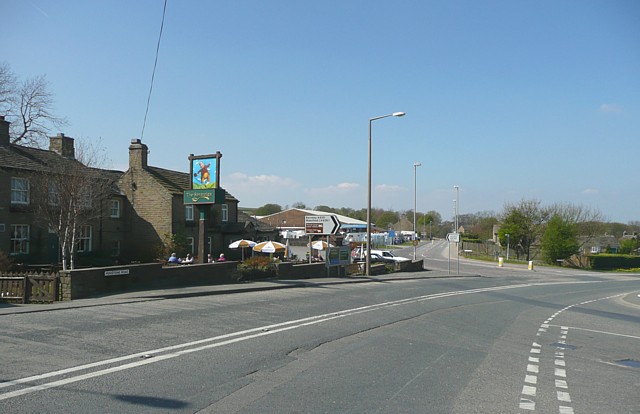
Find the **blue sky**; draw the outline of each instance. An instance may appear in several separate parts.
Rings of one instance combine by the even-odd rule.
[[[162,40],[143,140],[150,147],[150,165],[188,172],[188,155],[222,153],[220,183],[246,207],[302,202],[309,206],[366,208],[368,119],[402,110],[408,114],[402,118],[386,118],[373,122],[373,206],[401,211],[414,209],[414,161],[423,163],[417,170],[417,211],[438,210],[445,220],[453,217],[454,184],[460,187],[460,213],[501,212],[505,204],[535,198],[544,204],[569,203],[600,210],[609,221],[640,220],[640,1],[428,1],[329,0],[325,1],[265,0],[168,0]],[[22,79],[45,74],[56,100],[55,112],[70,119],[64,133],[75,138],[99,141],[109,154],[111,168],[127,170],[129,140],[141,137],[164,0],[1,0],[0,57]]]

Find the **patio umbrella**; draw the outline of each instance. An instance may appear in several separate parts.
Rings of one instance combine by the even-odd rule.
[[[318,241],[314,241],[311,243],[311,247],[316,250],[325,250],[329,247],[334,247],[333,245],[326,242],[327,241],[320,240],[316,240]],[[307,248],[309,245],[310,244],[307,244]]]
[[[290,247],[289,240],[287,237],[285,248],[285,258],[290,259],[292,255],[291,249]]]
[[[242,239],[234,242],[229,245],[229,248],[234,249],[241,248],[242,250],[242,261],[244,261],[244,249],[248,247],[252,247],[256,245],[257,243],[253,241],[249,240]]]
[[[249,240],[242,239],[234,242],[229,245],[228,247],[232,249],[251,247],[255,246],[257,243],[253,241]]]
[[[265,253],[277,253],[286,251],[286,246],[284,244],[272,241],[267,241],[256,244],[253,248],[254,251]]]

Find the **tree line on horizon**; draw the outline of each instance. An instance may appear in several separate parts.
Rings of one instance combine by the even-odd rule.
[[[544,207],[541,201],[524,199],[517,203],[506,203],[501,213],[486,211],[458,216],[459,229],[463,234],[463,239],[474,241],[483,242],[497,238],[500,245],[504,246],[508,244],[517,257],[531,259],[532,247],[542,254],[542,258],[545,262],[552,263],[579,253],[583,245],[602,235],[612,235],[619,239],[624,235],[637,235],[621,241],[620,253],[635,253],[639,247],[640,221],[633,221],[626,224],[605,221],[601,213],[588,207],[559,203]],[[416,226],[418,233],[425,237],[443,238],[448,233],[455,231],[453,222],[449,220],[442,220],[440,213],[433,211],[416,212]],[[378,228],[398,230],[413,229],[413,210],[396,211],[377,208],[371,208],[372,223]],[[312,208],[313,210],[342,215],[366,222],[367,210],[344,207],[337,208],[321,205]],[[289,209],[278,204],[269,203],[252,210],[251,215],[264,216],[273,214]],[[290,208],[309,209],[303,202],[296,202]],[[494,236],[496,224],[499,230]]]

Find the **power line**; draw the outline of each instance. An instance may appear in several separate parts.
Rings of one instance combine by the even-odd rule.
[[[140,138],[142,139],[144,134],[144,129],[145,131],[147,117],[150,104],[150,100],[152,92],[155,75],[158,59],[160,44],[163,31],[166,10],[167,0],[165,0],[164,3],[162,18],[161,24],[160,31],[157,44],[155,59],[151,80],[151,83],[149,92],[148,97],[142,129]]]

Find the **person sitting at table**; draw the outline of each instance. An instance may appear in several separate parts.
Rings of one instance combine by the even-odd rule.
[[[222,262],[226,261],[225,255],[222,252],[219,257],[218,262]]]
[[[182,263],[185,264],[190,264],[194,262],[194,260],[193,256],[189,253],[183,261],[182,259]]]
[[[172,253],[168,260],[167,259],[167,263],[172,264],[177,264],[181,263],[181,259],[177,257],[176,253]]]

